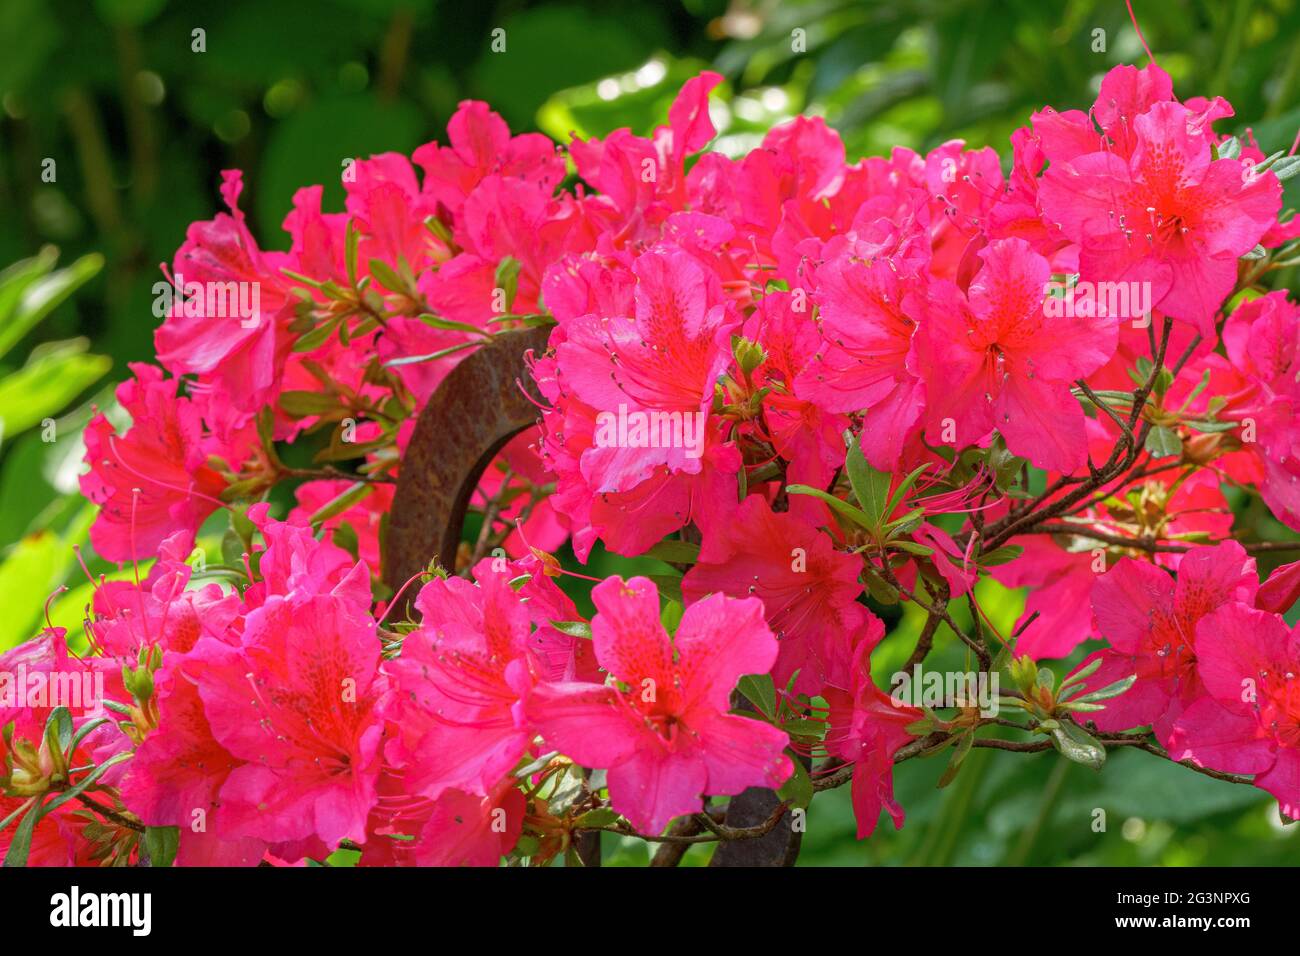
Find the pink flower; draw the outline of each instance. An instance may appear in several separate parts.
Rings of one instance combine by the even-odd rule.
[[[884,245],[849,235],[827,243],[824,253],[828,260],[817,270],[819,321],[824,344],[797,382],[799,392],[828,412],[865,412],[864,452],[874,467],[887,470],[897,465],[907,437],[925,409],[924,386],[909,362],[916,323],[916,302],[910,298],[924,288],[924,270],[929,254],[922,235],[902,236],[886,219],[878,225],[891,234]]]
[[[1008,588],[1028,587],[1025,610],[1016,628],[1024,627],[1016,641],[1016,653],[1037,659],[1065,657],[1092,632],[1088,601],[1098,577],[1093,568],[1094,557],[1091,551],[1068,551],[1046,536],[1017,537],[1012,543],[1024,549],[1017,558],[992,570],[993,578]],[[1036,611],[1038,616],[1025,625]]]
[[[851,793],[859,840],[870,836],[876,827],[882,808],[888,812],[896,828],[901,828],[905,812],[893,797],[892,769],[895,752],[915,738],[904,729],[923,715],[920,710],[896,702],[876,686],[870,675],[870,651],[876,641],[862,641],[851,655],[851,689],[830,688],[824,693],[829,707],[829,727],[825,742],[828,753],[854,765]]]
[[[1228,401],[1218,414],[1219,420],[1241,422],[1242,428],[1237,434],[1243,451],[1254,460],[1254,479],[1264,500],[1276,518],[1294,530],[1300,530],[1300,328],[1300,308],[1281,290],[1242,304],[1224,325],[1223,340],[1232,369],[1243,379],[1239,388],[1227,394]]]
[[[435,800],[451,788],[482,796],[517,763],[529,747],[536,732],[524,713],[521,701],[533,682],[529,613],[509,582],[514,576],[504,562],[489,558],[474,567],[476,584],[459,578],[436,578],[423,587],[415,604],[422,617],[420,627],[405,637],[401,656],[384,665],[394,684],[386,714],[399,728],[388,748],[388,761],[403,768],[406,788]]]
[[[355,562],[349,553],[331,542],[316,539],[309,524],[300,516],[292,516],[286,523],[269,518],[269,504],[261,503],[248,509],[248,517],[261,533],[266,546],[258,554],[257,572],[259,579],[244,591],[245,608],[251,609],[260,606],[273,596],[282,597],[292,602],[320,594],[328,594],[350,601],[360,613],[368,612],[372,602],[369,570],[363,562]]]
[[[424,191],[437,203],[444,205],[453,216],[459,213],[465,199],[486,176],[493,174],[522,178],[534,186],[537,192],[549,195],[564,176],[564,161],[556,155],[553,142],[543,134],[531,133],[512,137],[504,120],[483,102],[463,100],[448,124],[449,146],[428,143],[414,151],[413,160],[425,170]]]
[[[346,527],[354,534],[357,542],[357,555],[369,568],[378,571],[382,566],[382,556],[380,550],[380,532],[382,519],[390,510],[396,486],[389,484],[376,483],[371,485],[365,496],[343,511],[323,521],[321,527],[328,531],[335,532]],[[305,482],[294,491],[299,506],[290,511],[289,522],[306,524],[313,514],[352,488],[353,483],[345,479],[326,479]]]
[[[1221,606],[1235,602],[1252,604],[1258,585],[1254,561],[1237,542],[1228,541],[1212,547],[1194,547],[1183,556],[1175,582],[1171,582],[1169,573],[1150,564],[1125,558],[1094,584],[1092,603],[1096,630],[1111,645],[1084,660],[1082,667],[1099,658],[1104,662],[1086,681],[1089,692],[1136,674],[1136,683],[1123,694],[1105,702],[1105,710],[1087,715],[1101,731],[1119,731],[1150,724],[1160,742],[1167,745],[1172,726],[1184,709],[1204,693],[1198,670],[1197,622]]]
[[[524,795],[509,778],[501,781],[487,796],[471,795],[459,790],[446,790],[436,801],[421,797],[411,798],[405,791],[400,777],[386,776],[381,779],[381,794],[392,797],[391,801],[382,800],[372,819],[372,836],[366,841],[359,866],[382,866],[389,865],[494,867],[516,844],[522,831],[526,807]]]
[[[846,667],[835,668],[836,661],[847,665],[850,656],[843,651],[857,642],[865,628],[878,622],[857,599],[863,589],[858,579],[862,568],[861,561],[836,549],[833,540],[806,521],[790,513],[775,513],[762,495],[751,495],[742,502],[733,519],[722,523],[704,538],[698,560],[682,581],[683,596],[693,604],[712,594],[759,598],[780,646],[773,679],[782,689],[797,671],[796,693],[817,694],[827,684],[847,689],[851,677]]]
[[[1287,613],[1300,597],[1300,561],[1296,561],[1281,566],[1274,570],[1260,587],[1257,594],[1256,605],[1262,610],[1283,614]]]
[[[1171,760],[1192,759],[1196,764],[1231,773],[1255,774],[1254,784],[1277,798],[1281,814],[1300,820],[1300,688],[1300,630],[1289,628],[1280,615],[1253,609],[1240,603],[1230,603],[1203,617],[1196,626],[1195,643],[1198,674],[1205,693],[1179,716],[1168,745]]]
[[[927,193],[934,198],[930,201],[931,243],[930,272],[937,277],[956,280],[962,261],[972,243],[979,246],[991,211],[1003,190],[1003,178],[997,153],[990,147],[967,151],[963,140],[951,140],[931,151],[925,158],[924,176]]]
[[[248,615],[238,647],[213,638],[202,638],[184,663],[183,672],[195,681],[214,739],[242,764],[233,768],[220,790],[216,825],[226,839],[253,837],[276,844],[317,838],[330,848],[344,839],[365,840],[367,817],[374,803],[383,727],[375,706],[386,684],[379,672],[380,645],[373,620],[359,613],[354,604],[337,596],[320,594],[295,602],[275,595]]]
[[[223,171],[222,195],[231,214],[219,213],[212,221],[192,223],[174,261],[172,279],[183,283],[186,302],[177,296],[164,322],[154,335],[160,364],[176,375],[195,374],[211,380],[228,400],[244,411],[255,411],[278,390],[277,380],[290,344],[284,327],[292,316],[289,283],[279,270],[291,264],[286,253],[261,252],[236,204],[243,185],[240,171]],[[254,314],[240,315],[232,303],[244,301],[257,306]],[[205,293],[200,296],[188,296],[195,283]]]
[[[734,444],[724,439],[729,424],[710,413],[718,377],[731,363],[730,339],[740,320],[723,296],[717,274],[702,266],[697,255],[667,244],[642,254],[631,267],[637,281],[629,304],[628,279],[601,284],[577,262],[563,273],[551,269],[546,281],[556,287],[565,312],[586,302],[600,306],[600,312],[566,318],[551,335],[555,355],[537,358],[532,370],[539,389],[551,406],[543,409],[544,438],[539,451],[556,478],[555,510],[570,523],[575,553],[584,561],[597,537],[618,554],[637,554],[692,520],[703,528],[733,504],[740,456]],[[664,442],[661,421],[669,421],[669,440]],[[674,440],[671,422],[680,426]],[[642,429],[634,440],[632,427]]]
[[[843,433],[851,425],[847,416],[826,411],[811,399],[806,377],[816,368],[816,358],[823,339],[810,319],[811,299],[803,299],[803,311],[798,311],[794,297],[790,293],[774,291],[763,297],[757,309],[744,326],[745,338],[762,346],[767,359],[752,373],[755,389],[769,389],[763,400],[763,424],[776,452],[788,462],[786,481],[824,487],[844,461]]]
[[[177,396],[177,381],[166,381],[160,368],[136,363],[131,366],[135,378],[118,385],[117,398],[134,422],[122,437],[102,413],[91,420],[85,431],[86,457],[90,470],[79,479],[83,495],[102,507],[91,530],[91,540],[97,552],[109,561],[127,561],[151,556],[165,538],[182,529],[190,543],[203,520],[222,504],[217,497],[226,487],[226,481],[208,465],[208,454],[219,450],[206,439],[199,411],[189,399]]]
[[[48,745],[44,740],[45,727],[56,705],[66,707],[77,730],[85,729],[88,722],[111,715],[101,707],[105,699],[122,700],[125,696],[119,663],[105,658],[79,659],[69,651],[63,629],[56,628],[0,654],[0,730],[0,774],[17,768],[17,748],[23,745],[29,759],[35,753],[37,767],[46,774],[55,768]],[[92,855],[97,848],[82,832],[89,821],[74,802],[46,814],[35,827],[27,864],[34,866],[82,866],[99,864]],[[88,730],[69,760],[68,767],[85,768],[131,748],[129,739],[110,721]],[[0,820],[5,818],[28,802],[23,795],[5,796],[9,781],[0,790]],[[119,763],[98,779],[102,785],[119,786],[124,765]],[[17,826],[11,825],[0,831],[0,860],[8,851]]]
[[[421,194],[410,160],[398,153],[385,153],[355,162],[350,179],[345,179],[348,213],[359,235],[357,257],[358,264],[365,264],[376,258],[387,264],[396,272],[403,261],[417,274],[452,257],[449,248],[425,226],[425,219],[436,212],[436,203],[427,195]]]
[[[1012,452],[1045,469],[1066,472],[1082,467],[1088,457],[1083,411],[1070,392],[1070,382],[1101,367],[1114,351],[1117,333],[1115,317],[1048,315],[1044,300],[1051,271],[1047,261],[1020,238],[994,241],[978,253],[982,264],[965,296],[952,282],[934,282],[924,301],[924,348],[921,366],[928,386],[928,441],[960,447],[979,442],[996,427]]]
[[[188,590],[192,568],[186,563],[188,543],[186,532],[177,532],[160,545],[159,556],[144,582],[102,581],[95,590],[88,630],[96,647],[104,656],[124,660],[135,668],[139,648],[156,646],[177,654],[187,653],[202,636],[222,637],[242,611],[238,595],[227,593],[216,583]]]
[[[571,394],[616,422],[621,410],[648,418],[654,411],[689,416],[692,426],[709,411],[717,378],[731,361],[730,337],[738,322],[723,302],[717,277],[709,273],[688,253],[667,247],[640,255],[632,268],[638,278],[634,316],[590,315],[565,324],[565,337],[556,348],[558,371]],[[582,471],[598,492],[628,491],[648,477],[661,464],[671,471],[697,475],[703,465],[698,451],[681,442],[655,443],[657,447],[637,446],[617,439],[599,443],[582,454]]]
[[[621,247],[625,242],[651,240],[666,218],[686,205],[688,179],[683,171],[686,158],[704,147],[716,135],[708,111],[708,93],[723,80],[719,74],[706,71],[685,82],[669,110],[669,125],[656,127],[651,139],[636,136],[626,129],[618,129],[602,140],[574,140],[569,147],[580,176],[599,191],[597,216],[608,219],[606,236],[612,245]]]
[[[1234,159],[1213,159],[1205,120],[1177,102],[1156,102],[1140,115],[1130,116],[1133,141],[1131,157],[1103,149],[1051,164],[1041,182],[1040,199],[1046,218],[1057,223],[1068,238],[1081,246],[1080,271],[1082,281],[1149,282],[1152,307],[1197,327],[1208,339],[1214,335],[1215,316],[1236,283],[1238,258],[1252,249],[1276,221],[1281,201],[1281,185],[1271,172],[1253,175],[1253,165]]]
[[[267,849],[267,843],[254,837],[231,837],[217,829],[221,790],[234,770],[248,762],[235,757],[215,739],[196,686],[181,673],[181,660],[165,654],[163,666],[155,674],[155,687],[160,699],[161,726],[147,736],[128,763],[122,787],[124,804],[148,826],[178,826],[181,832],[176,865],[236,866],[257,865]]]
[[[642,831],[659,833],[673,817],[702,810],[702,795],[734,795],[751,786],[779,787],[792,772],[792,762],[783,752],[787,736],[771,725],[729,714],[731,692],[740,676],[769,672],[777,656],[777,642],[763,619],[761,602],[715,595],[691,605],[683,614],[675,639],[670,639],[660,622],[658,591],[649,579],[613,577],[596,586],[591,594],[599,612],[591,624],[597,659],[619,684],[608,686],[579,683],[538,684],[528,701],[527,709],[547,743],[587,767],[607,769],[611,805]]]

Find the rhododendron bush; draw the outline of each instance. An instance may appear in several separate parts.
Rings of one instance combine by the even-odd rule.
[[[849,786],[860,840],[908,811],[893,792],[894,764],[921,757],[947,762],[946,786],[973,748],[1048,751],[1100,770],[1110,749],[1127,748],[1272,795],[1283,819],[1300,820],[1300,632],[1283,618],[1300,595],[1300,562],[1261,575],[1254,555],[1296,548],[1234,526],[1233,503],[1254,499],[1285,527],[1300,531],[1300,306],[1267,284],[1300,248],[1300,221],[1283,208],[1281,184],[1300,160],[1215,131],[1234,111],[1222,98],[1180,99],[1155,64],[1110,70],[1094,103],[1041,109],[1013,134],[1005,156],[957,142],[850,162],[836,133],[815,116],[779,124],[743,156],[710,151],[712,72],[690,79],[649,139],[624,130],[559,146],[541,134],[513,135],[485,102],[461,103],[442,142],[344,164],[345,209],[323,210],[321,186],[300,188],[284,221],[287,243],[253,233],[241,209],[242,174],[224,174],[221,213],[192,225],[170,264],[154,363],[135,365],[116,393],[129,425],[98,415],[87,428],[82,494],[100,507],[89,535],[96,553],[127,572],[97,585],[80,635],[52,626],[2,656],[0,846],[9,864],[293,864],[352,849],[363,866],[595,863],[600,832],[644,839],[669,864],[694,844],[728,846],[801,830],[818,792]],[[419,413],[458,364],[525,328],[549,335],[526,359],[538,419],[490,460],[469,501],[474,518],[452,567],[418,554],[419,575],[396,582],[389,519]],[[872,661],[900,607],[919,627],[894,673]],[[985,605],[986,580],[1027,591],[1023,616],[1001,624]],[[930,670],[944,642],[963,650],[965,670]],[[623,575],[590,574],[607,554],[640,559]],[[216,528],[221,555],[195,546]]]

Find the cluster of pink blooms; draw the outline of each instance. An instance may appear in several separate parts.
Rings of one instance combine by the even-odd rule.
[[[1155,66],[1111,70],[1089,112],[1044,110],[1013,135],[1009,177],[995,152],[950,141],[923,156],[905,148],[850,164],[838,135],[819,118],[795,117],[740,159],[704,150],[716,135],[707,104],[718,75],[692,78],[649,139],[624,130],[559,149],[541,134],[513,136],[485,103],[462,103],[444,144],[357,161],[344,177],[346,212],[323,212],[321,186],[299,189],[285,223],[288,251],[263,250],[239,209],[240,173],[224,175],[225,213],[192,225],[170,269],[187,284],[257,283],[261,311],[249,320],[178,300],[156,332],[157,365],[137,365],[117,396],[132,422],[122,434],[102,415],[87,427],[84,494],[101,507],[90,538],[101,558],[148,570],[98,586],[85,623],[86,652],[55,628],[0,657],[0,671],[102,674],[110,720],[73,707],[70,752],[47,729],[52,702],[0,707],[5,780],[0,816],[42,806],[99,767],[93,786],[42,814],[31,832],[30,863],[125,862],[144,845],[130,824],[179,830],[179,864],[295,863],[353,846],[365,864],[497,864],[504,855],[552,856],[585,820],[649,834],[747,787],[781,788],[809,755],[808,723],[825,723],[813,749],[827,767],[849,765],[860,836],[871,834],[883,808],[901,825],[891,768],[921,714],[879,690],[870,655],[886,632],[866,596],[967,598],[982,574],[1029,592],[1015,655],[1066,659],[1088,638],[1105,639],[1090,689],[1137,675],[1130,689],[1087,717],[1099,733],[1149,726],[1171,758],[1248,776],[1300,818],[1300,634],[1281,619],[1300,593],[1300,565],[1285,566],[1261,585],[1253,558],[1233,539],[1225,482],[1256,492],[1280,523],[1300,531],[1300,309],[1281,292],[1258,296],[1247,277],[1300,227],[1281,218],[1281,184],[1260,150],[1212,129],[1233,111],[1222,99],[1177,101],[1168,76]],[[385,519],[417,413],[455,364],[498,330],[550,323],[549,348],[531,358],[540,418],[491,464],[478,492],[502,550],[425,577],[410,615],[382,584]],[[1147,377],[1161,346],[1165,370],[1140,419],[1181,444],[1171,456],[1141,450],[1121,482],[1055,512],[1050,531],[1026,524],[997,563],[981,551],[981,528],[1015,526],[1029,492],[1009,493],[1003,464],[1047,474],[1038,505],[1049,511],[1125,447],[1129,406],[1099,407]],[[589,623],[558,583],[557,548],[643,556],[670,540],[680,579],[608,578],[592,587]],[[298,507],[276,521],[267,492],[305,475],[280,459],[286,447],[326,436],[329,465],[294,487]],[[239,548],[216,569],[192,560],[199,529],[221,511]],[[695,429],[695,441],[607,440],[608,416]],[[864,526],[847,477],[860,467],[885,476],[892,500]],[[779,705],[763,715],[736,704],[744,675],[769,675]],[[1144,289],[1146,322],[1106,307],[1105,283]],[[544,800],[564,777],[581,784],[571,808]],[[1188,545],[1144,551],[1144,540]]]

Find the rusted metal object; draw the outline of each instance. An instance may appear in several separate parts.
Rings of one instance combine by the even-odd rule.
[[[719,843],[709,863],[710,867],[783,867],[794,866],[800,849],[802,833],[794,830],[792,813],[787,812],[772,830],[760,837]],[[743,828],[759,826],[769,819],[781,801],[775,792],[769,789],[751,787],[734,797],[728,804],[725,822],[728,827]]]
[[[384,560],[386,583],[395,590],[435,558],[446,569],[453,569],[469,500],[488,464],[510,439],[537,421],[540,398],[526,366],[526,354],[545,350],[550,331],[544,327],[501,333],[456,366],[435,391],[420,414],[402,461],[389,519]]]
[[[387,584],[395,590],[435,559],[445,568],[453,569],[469,500],[487,466],[509,440],[537,421],[540,398],[526,366],[528,353],[541,353],[547,346],[548,328],[503,332],[459,364],[437,388],[420,415],[402,461],[389,519],[384,564]],[[788,813],[772,831],[760,838],[722,843],[714,854],[712,866],[791,866],[798,854],[800,834],[792,831]],[[755,826],[767,820],[779,801],[773,791],[751,788],[730,801],[725,823],[733,827]],[[599,832],[581,835],[577,849],[585,865],[600,865]]]

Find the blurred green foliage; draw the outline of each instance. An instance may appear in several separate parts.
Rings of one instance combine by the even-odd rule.
[[[91,512],[75,492],[81,431],[95,402],[121,421],[106,384],[126,375],[126,362],[152,358],[152,288],[192,222],[214,214],[221,168],[246,171],[245,207],[264,246],[284,247],[280,224],[299,185],[325,183],[327,205],[340,209],[342,158],[413,147],[440,136],[460,99],[485,98],[518,130],[599,136],[624,125],[644,134],[661,121],[680,82],[704,67],[722,71],[729,83],[715,104],[719,149],[736,155],[752,147],[771,124],[801,111],[822,115],[843,134],[851,159],[902,145],[923,151],[954,136],[1010,154],[1006,137],[1042,105],[1087,109],[1107,68],[1146,60],[1122,0],[695,0],[417,2],[413,0],[227,0],[5,0],[0,5],[0,264],[25,260],[0,276],[0,466],[0,649],[37,623],[45,596],[64,583],[75,589],[53,605],[55,622],[76,629],[90,592],[70,550],[85,543]],[[1140,753],[1117,753],[1100,775],[1055,756],[976,751],[951,787],[935,790],[943,759],[909,761],[896,774],[908,825],[896,835],[886,821],[866,843],[855,842],[847,789],[818,796],[810,812],[803,864],[963,863],[1192,864],[1294,862],[1300,828],[1280,829],[1271,802],[1252,789],[1210,780]],[[1225,127],[1252,128],[1265,152],[1289,148],[1300,122],[1300,0],[1136,0],[1134,7],[1149,45],[1182,97],[1224,95],[1237,110]],[[916,622],[895,615],[876,668],[886,674],[908,653]],[[1281,531],[1256,502],[1241,502],[1240,517],[1268,538]],[[655,568],[602,554],[592,561],[597,575]],[[607,844],[610,862],[645,862],[645,848]],[[30,299],[35,282],[58,294],[25,311],[8,295]],[[937,665],[962,666],[960,650],[940,635]],[[990,592],[998,614],[1015,619],[1019,595]],[[42,441],[39,425],[52,416],[58,441]],[[505,52],[492,52],[492,30],[504,29]],[[1108,813],[1105,833],[1091,829],[1098,807]],[[88,555],[92,572],[123,573]],[[708,852],[692,849],[686,863],[705,862]],[[69,266],[56,273],[54,245]]]

